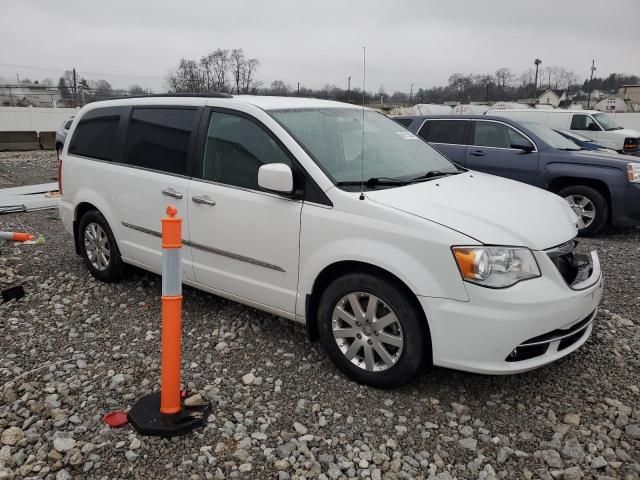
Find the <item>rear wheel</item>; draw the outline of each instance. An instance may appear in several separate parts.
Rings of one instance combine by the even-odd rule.
[[[572,186],[564,188],[557,194],[564,198],[578,217],[579,236],[587,236],[595,234],[601,230],[607,223],[609,212],[609,206],[607,200],[603,194],[594,188],[586,186]]]
[[[320,298],[318,313],[319,331],[320,337],[330,357],[343,372],[358,382],[381,388],[389,388],[404,384],[417,373],[430,346],[422,324],[423,318],[407,295],[393,283],[368,273],[352,273],[339,278],[329,285]]]
[[[96,210],[90,210],[81,217],[78,230],[80,251],[86,265],[92,275],[99,280],[106,282],[114,282],[123,278],[125,271],[125,265],[122,259],[113,234],[107,222],[102,215]]]

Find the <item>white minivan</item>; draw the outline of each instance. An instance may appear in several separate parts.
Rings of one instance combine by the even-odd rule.
[[[515,121],[522,121],[540,123],[557,130],[569,130],[580,133],[606,147],[625,154],[640,155],[640,132],[622,127],[610,116],[606,113],[594,110],[534,109],[493,109],[486,112],[486,115],[502,116]]]
[[[316,99],[220,95],[204,96],[169,95],[95,102],[84,107],[75,118],[60,161],[61,218],[92,275],[105,282],[121,279],[128,263],[159,274],[162,269],[160,221],[168,204],[174,204],[183,220],[182,272],[183,283],[305,324],[312,338],[319,337],[336,366],[357,381],[383,388],[408,382],[425,363],[491,375],[521,372],[553,362],[579,348],[589,337],[602,292],[602,275],[596,251],[581,253],[575,239],[577,218],[564,199],[535,187],[457,167],[422,140],[382,114],[347,104]]]

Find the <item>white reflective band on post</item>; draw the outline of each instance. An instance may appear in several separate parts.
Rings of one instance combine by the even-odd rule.
[[[12,240],[13,238],[13,232],[0,232],[0,239],[5,240]]]
[[[175,249],[163,249],[163,260],[162,283],[162,296],[179,296],[182,294],[181,285],[181,249]]]

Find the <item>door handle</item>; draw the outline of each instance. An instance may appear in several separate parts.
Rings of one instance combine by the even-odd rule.
[[[208,197],[209,196],[192,196],[192,201],[197,204],[199,204],[211,206],[215,206],[216,202]]]
[[[484,156],[485,154],[484,152],[480,150],[475,150],[477,151],[470,152],[470,155],[475,156]]]
[[[162,194],[166,196],[178,199],[182,199],[184,195],[180,192],[177,191],[172,188],[167,188],[162,190]]]

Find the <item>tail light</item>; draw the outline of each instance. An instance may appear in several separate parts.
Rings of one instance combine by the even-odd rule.
[[[58,150],[57,176],[58,184],[58,190],[60,195],[62,195],[62,159],[63,161],[62,152]]]

